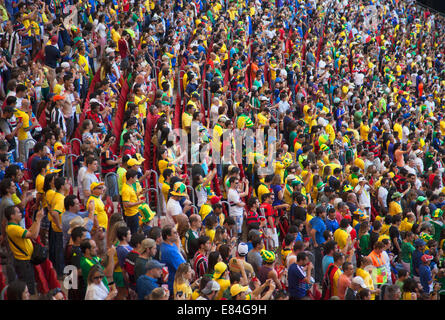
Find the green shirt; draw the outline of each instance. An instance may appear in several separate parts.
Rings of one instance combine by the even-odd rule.
[[[414,246],[411,243],[407,242],[404,241],[401,246],[401,260],[406,263],[411,263],[412,261],[412,254],[415,250]]]
[[[440,221],[436,221],[434,220],[430,222],[432,224],[434,228],[434,232],[433,239],[437,242],[439,243],[440,242],[441,234],[443,227],[443,223]]]
[[[118,186],[119,194],[121,194],[122,187],[123,183],[123,178],[127,171],[125,168],[121,167],[119,167],[116,172],[118,176]]]
[[[87,257],[82,256],[80,260],[80,267],[82,272],[82,276],[84,280],[86,286],[88,286],[88,276],[91,269],[94,265],[100,265],[103,271],[104,267],[101,265],[101,260],[100,258],[96,256],[91,259],[85,258]],[[103,283],[109,290],[107,278],[103,276]]]
[[[371,253],[370,244],[370,235],[371,234],[367,233],[360,238],[359,244],[360,246],[361,254],[365,256],[369,255]]]

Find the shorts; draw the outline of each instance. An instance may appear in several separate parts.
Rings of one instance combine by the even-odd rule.
[[[122,272],[114,272],[113,275],[113,281],[114,281],[117,288],[125,288],[126,286],[124,279],[123,274]]]
[[[31,260],[20,260],[14,259],[14,263],[13,261],[15,271],[18,279],[26,283],[27,286],[30,294],[33,295],[37,293],[36,290],[34,272],[34,268],[30,261]]]
[[[241,216],[233,216],[231,217],[235,220],[236,226],[236,231],[239,236],[242,232],[243,218],[242,214]]]
[[[274,249],[278,247],[279,245],[278,232],[277,234],[276,229],[269,228],[265,228],[265,235],[271,238],[272,239],[266,239],[272,246],[272,248],[268,248],[268,250]],[[275,229],[275,233],[274,231]]]

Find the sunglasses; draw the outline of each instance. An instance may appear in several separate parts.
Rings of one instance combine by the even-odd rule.
[[[97,276],[92,279],[97,280],[104,278],[103,277],[103,276]]]

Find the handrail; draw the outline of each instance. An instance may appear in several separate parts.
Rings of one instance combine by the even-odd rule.
[[[191,200],[193,204],[196,204],[195,191],[195,189],[190,185],[186,185],[187,190],[191,190],[192,199]]]
[[[160,216],[162,213],[160,210],[160,203],[159,192],[157,188],[148,188],[145,194],[147,204],[149,205],[150,201],[149,199],[151,190],[152,191],[154,191],[156,195],[156,215]]]

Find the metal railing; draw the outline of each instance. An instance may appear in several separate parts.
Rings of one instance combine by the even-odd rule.
[[[156,214],[158,217],[163,214],[162,213],[160,206],[160,200],[158,188],[148,188],[145,194],[146,199],[146,203],[150,206],[151,209],[150,202],[150,192],[154,192],[156,196]]]

